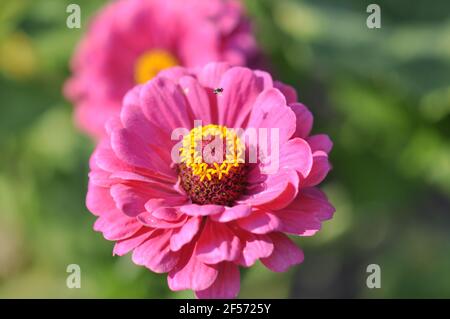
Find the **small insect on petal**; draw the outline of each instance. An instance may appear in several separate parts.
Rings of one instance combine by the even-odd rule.
[[[223,93],[223,88],[215,88],[213,92],[215,93],[213,94],[220,95],[221,95],[222,91]]]

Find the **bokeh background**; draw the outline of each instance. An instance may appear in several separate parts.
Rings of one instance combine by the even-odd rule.
[[[246,4],[260,42],[276,77],[297,87],[302,102],[309,106],[315,116],[314,132],[327,132],[336,143],[331,158],[334,168],[323,187],[337,208],[335,216],[316,236],[297,240],[305,252],[305,263],[284,274],[273,273],[258,265],[242,273],[241,298],[304,298],[316,297],[343,298],[450,298],[450,4],[449,0],[425,1],[376,1],[381,7],[382,29],[366,28],[366,7],[371,2],[354,0],[340,1],[248,0]],[[0,297],[113,298],[174,298],[193,297],[190,292],[173,293],[167,287],[165,276],[153,274],[142,267],[134,266],[129,257],[111,257],[113,244],[91,229],[95,218],[84,207],[89,157],[94,145],[75,129],[72,122],[72,106],[61,96],[61,86],[68,73],[68,62],[77,41],[86,27],[88,18],[106,2],[99,0],[16,0],[0,2]],[[67,29],[66,24],[66,6],[72,2],[81,5],[83,29]],[[366,285],[366,266],[373,263],[381,266],[381,289],[368,289]],[[82,276],[81,289],[68,289],[66,267],[71,263],[80,264]]]

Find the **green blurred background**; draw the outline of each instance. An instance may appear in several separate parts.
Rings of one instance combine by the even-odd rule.
[[[337,208],[334,219],[324,224],[323,230],[313,237],[296,240],[305,250],[305,263],[284,274],[273,273],[258,265],[243,272],[240,297],[307,298],[313,297],[348,298],[450,297],[450,4],[449,0],[427,1],[376,1],[381,7],[382,29],[367,29],[366,24],[368,1],[340,1],[248,0],[246,4],[259,39],[276,77],[298,88],[300,100],[310,107],[315,116],[314,132],[327,132],[335,143],[331,158],[334,168],[323,187]],[[113,244],[91,229],[95,218],[84,207],[88,171],[87,162],[94,145],[73,127],[71,106],[61,95],[62,82],[69,76],[68,63],[75,44],[86,27],[88,17],[106,2],[98,0],[16,0],[0,2],[0,297],[163,298],[193,297],[190,292],[173,293],[168,289],[164,275],[156,275],[131,263],[130,257],[111,257]],[[82,30],[68,29],[66,25],[66,5],[78,2],[82,11]],[[381,266],[381,289],[368,289],[366,285],[366,266],[373,263]],[[68,289],[66,267],[73,263],[81,265],[81,289]]]

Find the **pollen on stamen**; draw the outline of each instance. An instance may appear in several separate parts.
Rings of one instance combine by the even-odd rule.
[[[137,60],[135,64],[135,68],[134,72],[135,82],[141,84],[146,82],[154,77],[161,71],[179,64],[179,62],[175,56],[167,50],[159,49],[153,49],[143,53]]]
[[[178,171],[182,187],[188,194],[193,202],[199,204],[207,204],[232,205],[236,199],[238,199],[246,189],[246,174],[247,170],[243,156],[244,152],[244,146],[235,132],[223,126],[217,125],[207,125],[194,128],[183,139],[180,151],[181,162],[178,166]],[[220,143],[215,145],[223,146],[217,149],[214,147],[210,148],[214,154],[206,154],[205,148],[212,143]],[[209,155],[215,160],[211,161],[203,157]]]

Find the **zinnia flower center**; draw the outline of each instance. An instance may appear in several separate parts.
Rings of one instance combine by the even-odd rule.
[[[136,83],[144,83],[156,76],[161,70],[178,65],[178,61],[174,55],[169,52],[165,50],[159,49],[153,49],[155,50],[150,50],[142,54],[138,59],[135,65],[135,70],[134,74]]]
[[[181,185],[190,197],[193,203],[202,204],[233,205],[234,201],[240,197],[246,187],[246,174],[247,172],[244,157],[244,146],[235,132],[224,126],[217,125],[197,126],[184,136],[180,150],[181,163],[178,166],[179,175],[181,180]]]

